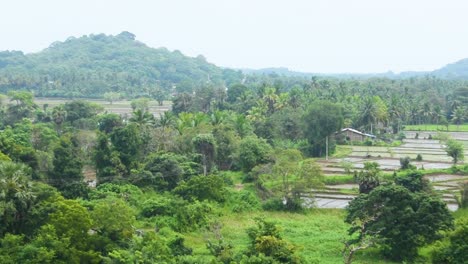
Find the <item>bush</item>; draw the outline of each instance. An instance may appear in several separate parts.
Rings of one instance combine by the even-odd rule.
[[[398,140],[403,141],[401,140],[406,139],[406,136],[404,132],[400,132],[397,137]]]
[[[171,240],[168,244],[168,245],[172,252],[172,255],[175,256],[192,255],[192,249],[185,246],[184,243],[184,238],[179,236],[177,236]]]
[[[466,181],[460,184],[461,189],[460,192],[459,206],[462,208],[467,208],[468,206],[468,181]]]
[[[411,161],[409,157],[407,156],[408,157],[400,158],[401,171],[402,170],[406,170],[411,169],[413,170],[417,168],[409,162],[411,162]]]
[[[183,181],[174,189],[174,193],[179,195],[187,200],[197,200],[201,201],[206,200],[210,200],[220,202],[224,202],[226,197],[225,196],[225,184],[224,180],[220,177],[216,175],[210,175],[208,176],[196,176],[191,178],[187,182]]]
[[[282,198],[276,197],[278,198],[272,198],[266,201],[262,206],[263,209],[269,211],[283,211],[296,212],[300,212],[304,209],[303,205],[303,201],[299,198],[288,198],[285,200]]]
[[[233,177],[236,177],[232,174],[235,174],[235,172],[229,171],[224,171],[219,173],[219,178],[220,176],[223,180],[225,184],[225,185],[230,186],[234,186],[234,182]]]
[[[274,259],[273,262],[268,261],[260,263],[303,263],[302,259],[295,254],[296,248],[295,246],[287,241],[283,240],[280,234],[280,228],[272,222],[257,218],[256,221],[257,226],[247,230],[247,232],[251,242],[247,255],[261,257],[266,256]]]
[[[153,198],[145,201],[142,206],[141,215],[145,217],[151,217],[161,215],[169,215],[174,211],[174,207],[173,199],[168,198],[164,197],[156,197],[158,198]]]
[[[418,161],[422,161],[423,159],[422,155],[421,154],[417,154],[416,159],[414,160]]]
[[[270,156],[271,148],[269,144],[263,139],[255,137],[250,136],[243,139],[240,143],[239,148],[238,159],[239,165],[244,172],[248,172],[254,167],[259,164],[263,164],[270,161]]]
[[[208,241],[206,245],[207,248],[213,256],[215,256],[221,263],[225,263],[227,264],[232,263],[234,257],[233,246],[232,244],[226,242],[223,238],[219,238],[216,242]]]
[[[129,184],[124,184],[106,183],[98,185],[96,189],[92,190],[89,195],[90,200],[104,199],[110,197],[120,198],[124,199],[132,205],[137,205],[141,202],[139,198],[143,193],[137,186]]]
[[[233,212],[240,213],[238,212],[252,211],[260,208],[260,202],[258,198],[254,193],[247,191],[239,191],[241,192],[231,194],[231,203],[233,204],[232,209]]]
[[[268,199],[262,206],[263,209],[269,211],[283,211],[285,206],[283,202],[283,199],[274,197],[276,198],[274,198]]]
[[[466,256],[468,256],[468,221],[465,219],[456,222],[456,229],[449,234],[447,243],[443,244],[439,242],[439,246],[432,252],[432,263],[466,263]]]
[[[413,192],[430,191],[431,189],[430,185],[428,180],[423,177],[424,175],[419,171],[409,171],[408,173],[404,173],[399,175],[395,178],[395,183],[404,187]]]
[[[207,227],[210,222],[214,219],[217,214],[213,205],[207,202],[202,202],[196,201],[182,208],[178,208],[176,218],[178,221],[178,226],[177,231],[189,231],[194,230],[200,228]]]
[[[364,145],[367,146],[373,146],[374,144],[373,140],[372,140],[368,138],[364,141]]]

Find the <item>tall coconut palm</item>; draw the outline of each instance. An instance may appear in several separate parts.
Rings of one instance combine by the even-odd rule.
[[[279,98],[277,94],[276,93],[276,89],[272,87],[266,87],[265,90],[263,97],[263,99],[265,102],[268,108],[268,113],[273,113],[275,109],[275,104],[278,100]]]
[[[61,106],[54,107],[52,113],[52,119],[55,124],[56,124],[57,130],[59,132],[61,131],[61,127],[66,118],[67,113],[62,104]]]
[[[422,108],[420,110],[420,114],[423,118],[425,124],[426,124],[431,121],[430,120],[430,119],[433,114],[432,108],[430,103],[426,101],[422,106]]]
[[[467,114],[466,108],[461,106],[458,106],[455,110],[451,116],[452,118],[452,122],[457,125],[457,131],[459,128],[460,124],[462,124],[466,118]]]

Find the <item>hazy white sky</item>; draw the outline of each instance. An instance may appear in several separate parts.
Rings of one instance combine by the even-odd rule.
[[[96,33],[117,34],[125,30],[136,34],[137,39],[152,47],[166,47],[171,50],[177,49],[190,56],[203,55],[210,61],[220,66],[252,68],[275,67],[287,67],[293,70],[312,72],[372,72],[418,70],[432,70],[468,56],[468,0],[311,0],[178,0],[127,0],[1,0],[0,31],[0,50],[22,50],[26,52],[37,52],[57,40],[63,41],[68,37]]]

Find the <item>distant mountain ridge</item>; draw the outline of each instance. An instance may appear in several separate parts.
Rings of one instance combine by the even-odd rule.
[[[463,79],[468,79],[468,58],[466,58],[453,63],[449,64],[444,67],[439,69],[432,72],[431,71],[431,75],[435,75],[435,76],[444,78]]]
[[[439,69],[432,71],[409,71],[398,73],[390,72],[392,71],[381,73],[327,73],[329,74],[321,73],[315,73],[292,71],[285,67],[255,69],[239,69],[246,74],[275,74],[285,76],[302,77],[321,76],[325,76],[341,78],[370,78],[375,77],[395,79],[402,78],[406,78],[424,76],[432,76],[444,79],[461,79],[468,80],[468,58],[467,58],[447,65]]]
[[[423,76],[433,76],[449,79],[468,79],[468,59],[464,59],[431,72],[403,72],[398,74],[391,72],[362,74],[344,73],[332,74],[310,73],[292,71],[287,68],[245,69],[233,69],[219,67],[212,63],[207,62],[203,56],[192,57],[186,56],[179,51],[170,51],[165,48],[152,48],[136,40],[135,35],[125,31],[117,35],[93,34],[80,37],[71,37],[64,41],[55,42],[41,52],[26,54],[20,51],[6,51],[0,52],[0,93],[5,93],[11,90],[25,90],[32,91],[38,96],[73,97],[102,97],[105,93],[112,92],[120,93],[126,97],[136,97],[140,96],[161,97],[176,92],[191,92],[199,87],[209,85],[221,87],[245,81],[245,75],[254,74],[267,75],[274,74],[282,76],[299,77],[324,76],[340,78],[371,78],[375,77],[396,79]]]

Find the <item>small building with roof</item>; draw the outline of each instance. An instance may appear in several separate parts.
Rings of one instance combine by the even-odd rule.
[[[375,135],[364,133],[359,131],[352,128],[344,128],[339,132],[337,133],[343,136],[347,141],[364,141],[369,138],[370,139],[375,139],[376,137]]]

